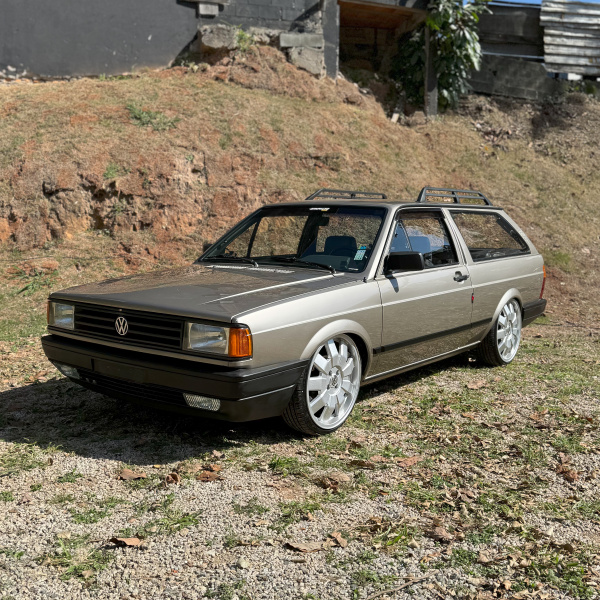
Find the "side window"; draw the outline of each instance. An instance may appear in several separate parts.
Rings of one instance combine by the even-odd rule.
[[[440,266],[456,264],[458,262],[456,252],[452,244],[448,230],[443,218],[440,213],[416,212],[418,213],[401,213],[392,242],[391,251],[395,252],[412,250],[423,254],[426,268],[434,268]]]
[[[489,260],[502,257],[526,254],[530,252],[529,248],[522,238],[506,220],[500,214],[483,212],[452,211],[452,216],[468,248],[474,262]]]

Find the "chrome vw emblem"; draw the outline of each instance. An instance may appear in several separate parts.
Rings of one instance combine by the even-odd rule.
[[[121,316],[116,319],[115,324],[115,328],[118,334],[122,336],[126,335],[128,331],[128,323],[126,319]]]

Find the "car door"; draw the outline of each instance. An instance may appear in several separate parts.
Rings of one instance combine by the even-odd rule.
[[[467,345],[470,340],[472,301],[472,290],[469,273],[462,250],[453,238],[443,210],[431,208],[401,209],[394,224],[388,252],[417,251],[423,254],[425,267],[423,271],[399,272],[378,275],[377,279],[382,301],[382,345],[377,351],[378,355],[377,370],[381,373],[391,371],[447,353]]]

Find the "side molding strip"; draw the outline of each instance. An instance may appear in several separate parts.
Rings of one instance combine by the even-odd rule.
[[[467,330],[490,324],[492,320],[488,319],[484,319],[470,324],[419,337],[390,344],[373,349],[373,354],[376,355],[385,352],[395,350],[399,348],[418,344],[438,338],[456,334]]]

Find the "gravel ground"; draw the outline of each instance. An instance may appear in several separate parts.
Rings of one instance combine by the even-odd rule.
[[[437,598],[596,598],[600,584],[600,492],[600,442],[598,434],[599,358],[597,334],[583,329],[532,325],[516,362],[505,370],[483,369],[465,356],[364,389],[351,421],[335,435],[317,439],[299,437],[277,420],[236,425],[191,420],[118,403],[54,376],[34,338],[0,347],[0,599],[13,598],[166,598],[272,599]],[[125,468],[146,476],[133,480],[120,479]],[[135,546],[120,547],[115,538],[136,538]]]

